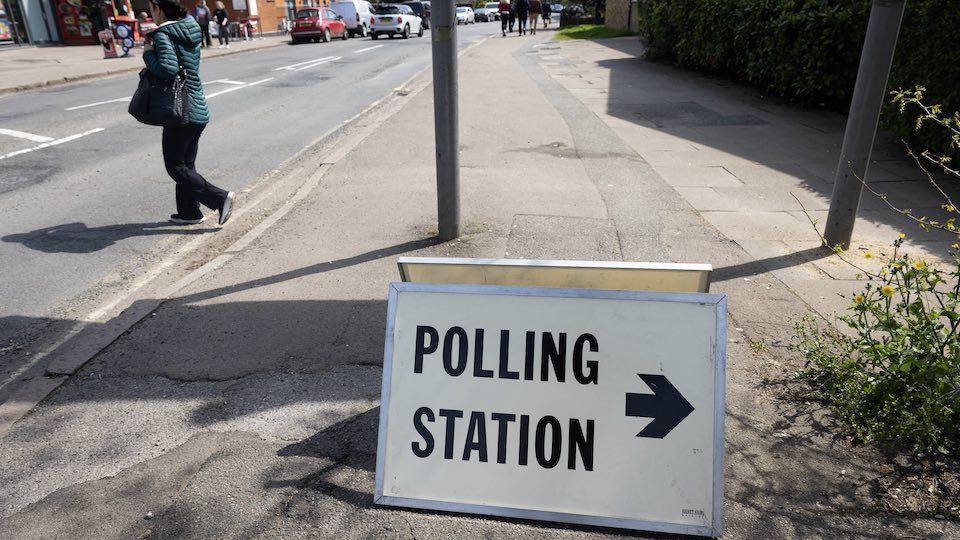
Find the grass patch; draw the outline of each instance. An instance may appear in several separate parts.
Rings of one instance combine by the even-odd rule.
[[[588,24],[580,25],[560,27],[556,32],[556,39],[560,40],[581,39],[603,39],[638,35],[637,33],[626,30],[616,29],[610,28],[604,25]]]

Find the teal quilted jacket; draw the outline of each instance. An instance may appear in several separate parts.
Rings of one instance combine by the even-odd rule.
[[[175,78],[181,64],[185,70],[189,102],[189,119],[192,124],[205,124],[209,122],[209,113],[199,74],[201,34],[200,26],[191,18],[185,18],[175,22],[162,24],[153,34],[153,50],[146,51],[143,56],[146,67],[157,76],[164,78]]]

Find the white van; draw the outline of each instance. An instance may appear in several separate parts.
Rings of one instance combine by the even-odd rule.
[[[346,0],[335,2],[329,5],[329,9],[342,17],[351,37],[357,36],[364,37],[368,35],[372,17],[374,11],[370,3],[364,0]]]

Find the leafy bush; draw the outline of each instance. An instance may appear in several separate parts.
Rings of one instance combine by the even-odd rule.
[[[946,110],[955,111],[960,110],[960,64],[957,60],[957,30],[960,26],[960,10],[954,0],[911,0],[907,3],[889,83],[888,88],[912,88],[918,86],[930,89],[926,98],[930,103],[938,103]],[[950,147],[949,141],[942,136],[942,132],[932,123],[924,124],[915,132],[913,119],[898,114],[894,107],[888,106],[882,118],[885,126],[904,138],[914,148],[927,150],[938,155],[952,157],[954,162],[960,161],[960,151]]]
[[[639,0],[638,19],[642,35],[648,43],[648,58],[725,74],[744,80],[776,95],[804,104],[844,111],[849,107],[871,6],[871,0],[836,1],[832,0]],[[955,29],[960,27],[960,12],[952,0],[912,0],[907,3],[889,84],[890,88],[908,88],[920,85],[937,92],[929,97],[952,110],[960,109],[960,65],[955,58]],[[915,133],[912,123],[888,108],[883,115],[884,125],[919,148],[926,148],[941,154],[946,153],[935,133],[925,128]]]

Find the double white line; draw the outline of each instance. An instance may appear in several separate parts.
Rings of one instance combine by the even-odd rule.
[[[343,57],[333,57],[331,56],[307,61],[273,69],[276,71],[285,70],[290,71],[299,71],[311,68],[323,64],[341,59]]]

